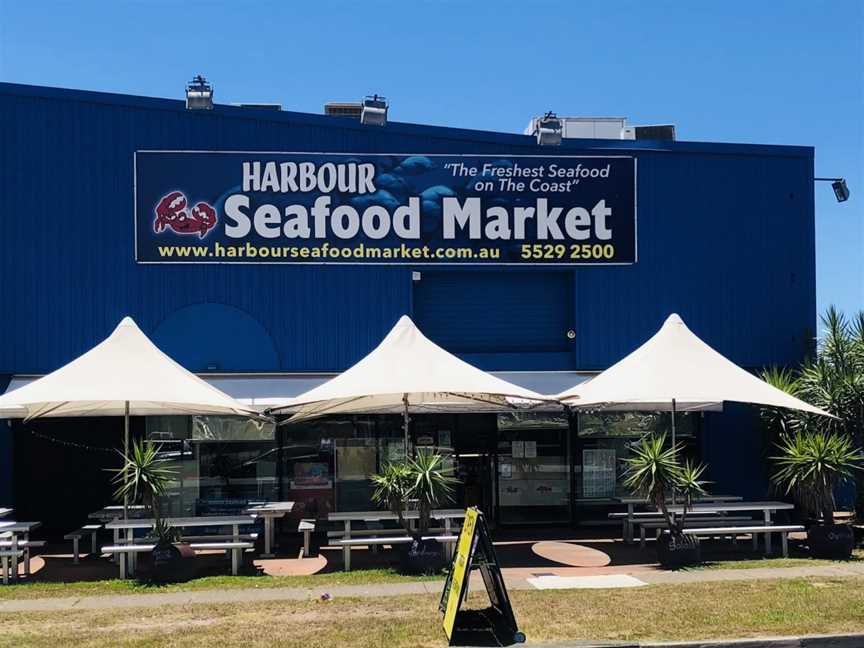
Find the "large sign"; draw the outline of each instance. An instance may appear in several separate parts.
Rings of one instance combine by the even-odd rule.
[[[628,156],[379,155],[243,152],[138,151],[135,157],[135,255],[141,263],[256,263],[438,265],[456,264],[507,265],[627,264],[636,262],[636,161]]]

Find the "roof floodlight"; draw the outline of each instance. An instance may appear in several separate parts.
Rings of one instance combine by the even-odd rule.
[[[563,129],[562,123],[555,113],[549,111],[541,118],[537,119],[535,126],[534,133],[537,139],[537,144],[541,146],[556,146],[561,144]]]
[[[196,75],[186,87],[186,108],[192,110],[211,110],[213,107],[213,90],[211,86],[202,75]]]
[[[385,125],[387,121],[388,107],[387,99],[376,94],[363,99],[360,120],[362,124],[380,126]]]

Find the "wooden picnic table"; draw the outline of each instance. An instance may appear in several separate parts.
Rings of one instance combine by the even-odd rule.
[[[640,505],[647,506],[650,504],[646,498],[631,495],[612,498],[627,506],[627,514],[623,521],[622,537],[626,543],[633,543],[633,523],[635,507]],[[707,503],[730,502],[742,501],[744,497],[731,495],[711,495],[707,494],[693,499],[698,503]],[[666,500],[671,503],[671,499]]]
[[[263,518],[265,525],[265,549],[261,557],[266,558],[273,558],[272,548],[275,547],[275,519],[284,517],[287,514],[292,512],[294,507],[294,502],[290,501],[282,501],[280,502],[268,502],[248,507],[244,512]]]
[[[95,519],[104,522],[122,518],[124,517],[124,507],[121,505],[109,505],[91,513],[87,516],[91,519]],[[133,518],[140,518],[150,514],[151,512],[149,507],[142,505],[130,505],[128,508],[128,517]]]
[[[327,520],[333,522],[343,522],[344,528],[342,539],[347,540],[351,539],[351,526],[353,521],[365,522],[397,521],[398,517],[390,511],[376,510],[372,511],[344,512],[328,513]],[[440,509],[432,511],[431,518],[444,521],[445,534],[449,534],[451,530],[452,519],[465,519],[465,509]],[[416,520],[420,517],[418,511],[406,511],[402,517],[407,520]]]
[[[350,570],[350,545],[352,529],[352,522],[370,522],[397,521],[399,517],[390,511],[379,510],[371,511],[343,512],[329,513],[327,519],[331,522],[343,522],[341,541],[349,541],[343,544],[343,567],[346,571]],[[452,519],[465,519],[465,509],[438,509],[432,511],[430,518],[444,521],[444,536],[451,536]],[[403,519],[410,520],[419,520],[419,511],[413,510],[403,512]],[[372,546],[373,551],[377,551],[377,546],[373,541]]]
[[[17,546],[20,541],[25,541],[29,540],[29,533],[40,526],[41,522],[36,521],[22,522],[2,520],[0,523],[0,533],[4,534],[8,534],[12,544],[11,549],[13,552],[17,551]],[[18,575],[18,556],[13,554],[11,562],[12,579],[17,581]],[[30,575],[30,551],[28,546],[24,551],[24,555],[25,575]]]
[[[89,514],[88,518],[97,520],[103,523],[122,518],[124,517],[124,505],[109,505]],[[151,513],[150,507],[143,505],[129,505],[127,509],[127,515],[131,518],[142,518]],[[113,540],[115,545],[119,543],[120,539],[120,533],[119,529],[113,529]],[[111,560],[116,561],[118,557],[112,556]]]
[[[234,542],[238,542],[240,537],[239,527],[255,523],[256,519],[255,515],[239,515],[234,516],[185,517],[171,518],[164,518],[164,521],[172,527],[183,528],[231,526],[232,530],[232,538]],[[122,530],[126,530],[126,544],[134,544],[134,529],[148,529],[154,526],[156,520],[147,518],[123,520],[116,519],[106,524],[104,528],[113,530],[118,533]],[[134,573],[135,558],[134,554],[130,554],[130,573]]]
[[[765,526],[772,526],[772,515],[781,510],[794,510],[794,505],[786,502],[774,501],[762,501],[743,502],[713,503],[695,503],[690,510],[699,513],[722,513],[745,512],[762,512]],[[670,512],[679,513],[683,512],[684,504],[671,504],[666,506]],[[766,533],[766,554],[771,552],[771,535]]]

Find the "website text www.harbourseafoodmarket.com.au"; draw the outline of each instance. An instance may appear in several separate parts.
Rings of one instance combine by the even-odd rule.
[[[211,246],[190,246],[180,245],[158,246],[158,255],[164,259],[209,259],[214,261],[231,260],[271,260],[283,261],[287,260],[324,262],[354,259],[371,260],[435,260],[462,259],[499,260],[502,252],[499,248],[486,248],[411,246],[403,244],[393,246],[373,247],[362,244],[350,246],[332,246],[327,243],[315,246],[276,246],[256,245],[248,242],[242,245],[226,245],[216,242]]]
[[[455,247],[411,246],[404,244],[389,246],[369,246],[362,243],[350,246],[334,246],[326,242],[312,246],[278,246],[256,245],[249,242],[242,245],[224,245],[216,241],[212,246],[207,245],[199,246],[173,245],[156,247],[161,259],[194,260],[209,259],[215,262],[248,260],[265,261],[334,262],[356,260],[412,261],[481,260],[502,261],[502,249],[497,247]],[[547,261],[594,262],[615,259],[615,246],[611,244],[592,244],[532,243],[521,245],[518,256],[521,261]]]

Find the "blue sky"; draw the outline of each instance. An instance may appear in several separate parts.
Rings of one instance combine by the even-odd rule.
[[[838,205],[828,184],[816,185],[817,298],[820,311],[833,302],[848,313],[864,308],[864,4],[861,0],[708,1],[432,2],[325,2],[129,2],[52,2],[0,0],[0,80],[166,97],[182,98],[184,83],[195,73],[204,73],[215,85],[217,101],[275,101],[292,110],[321,112],[325,100],[354,100],[375,91],[390,98],[392,120],[520,132],[531,116],[552,108],[560,114],[628,117],[632,123],[676,123],[679,139],[807,145],[816,146],[816,175],[847,177],[852,194],[850,201]]]

